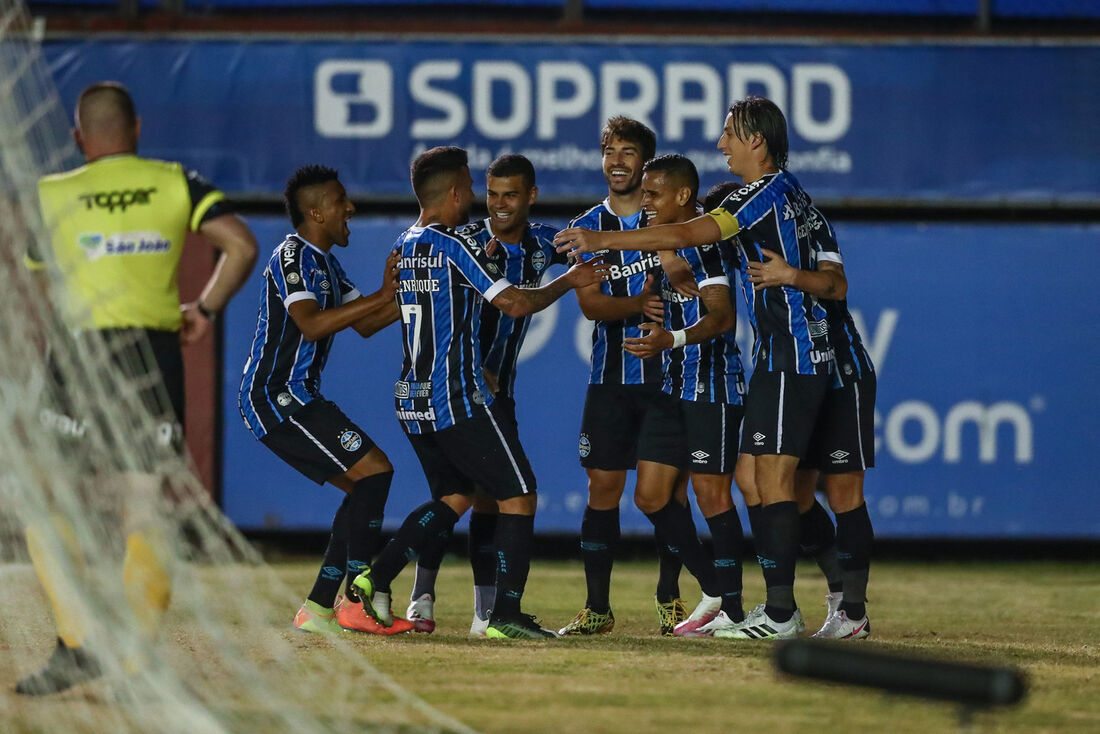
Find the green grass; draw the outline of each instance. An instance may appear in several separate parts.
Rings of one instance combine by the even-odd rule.
[[[414,732],[425,719],[357,664],[359,656],[442,712],[482,732],[657,733],[760,732],[937,732],[958,730],[958,711],[949,705],[892,697],[843,685],[784,679],[772,667],[770,642],[659,638],[652,596],[656,562],[619,563],[615,568],[611,599],[618,623],[612,635],[537,642],[470,639],[471,577],[466,561],[448,558],[439,576],[435,634],[383,637],[346,633],[342,644],[293,631],[289,625],[299,603],[262,568],[191,566],[192,586],[183,585],[161,630],[159,648],[163,663],[191,686],[232,733],[299,731],[279,722],[283,713],[304,710],[326,731],[366,731],[392,721],[391,731]],[[878,563],[872,569],[869,610],[873,627],[872,640],[836,643],[933,658],[1020,667],[1030,679],[1029,697],[1020,708],[977,715],[968,731],[1037,732],[1100,732],[1100,563]],[[5,569],[0,619],[0,732],[161,731],[147,725],[157,706],[120,711],[105,694],[119,681],[103,680],[55,697],[31,700],[11,694],[10,683],[45,660],[54,641],[51,614],[28,566]],[[535,562],[524,605],[555,629],[572,619],[584,600],[584,577],[580,562]],[[824,586],[814,565],[802,564],[796,591],[811,632],[823,621]],[[315,562],[280,562],[272,568],[279,579],[304,597],[316,572]],[[749,606],[763,600],[760,571],[746,568],[746,599]],[[403,614],[413,577],[410,567],[395,584],[395,612]],[[689,608],[698,600],[698,589],[685,572],[681,587]],[[232,639],[225,656],[213,628]],[[187,597],[187,589],[205,589],[206,601]],[[259,683],[259,672],[272,676],[266,685]]]
[[[354,642],[371,663],[444,712],[484,732],[707,732],[751,730],[778,731],[938,732],[957,728],[957,711],[953,706],[893,697],[866,690],[782,678],[773,670],[770,643],[658,638],[652,594],[655,563],[620,563],[615,568],[611,599],[618,623],[612,635],[538,643],[476,640],[467,636],[471,615],[471,576],[465,561],[448,558],[439,578],[436,633],[386,640],[357,635]],[[1031,682],[1028,700],[1017,709],[979,714],[972,724],[977,731],[1100,731],[1100,565],[1048,563],[916,564],[880,563],[873,568],[869,608],[874,634],[870,641],[839,643],[943,659],[1020,667]],[[548,626],[560,627],[570,620],[584,602],[584,578],[580,563],[534,563],[524,604]],[[796,591],[810,630],[818,628],[824,615],[823,586],[815,567],[802,564]],[[311,564],[283,564],[279,572],[293,587],[307,590],[316,568]],[[746,599],[748,606],[763,600],[762,580],[756,568],[746,568]],[[413,577],[409,568],[395,586],[395,612],[402,613]],[[690,609],[698,598],[698,589],[685,572],[681,589]]]

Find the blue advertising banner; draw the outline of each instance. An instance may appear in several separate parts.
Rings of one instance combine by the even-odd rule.
[[[862,224],[839,222],[836,226],[850,282],[850,304],[879,372],[876,437],[877,467],[867,474],[867,499],[878,537],[1100,537],[1100,454],[1093,445],[1100,432],[1100,383],[1092,375],[1100,357],[1100,305],[1091,282],[1100,268],[1099,227],[1062,225]],[[586,385],[591,326],[569,294],[533,319],[517,380],[518,417],[523,441],[539,482],[538,530],[578,532],[586,498],[586,480],[577,458],[578,431]],[[313,485],[254,440],[239,417],[235,396],[255,325],[261,284],[258,271],[226,313],[224,500],[228,517],[244,528],[326,529],[341,496],[337,489]],[[387,452],[396,469],[386,523],[393,526],[429,496],[422,472],[394,416],[392,390],[402,361],[397,327],[392,327],[365,341],[351,331],[337,336],[321,388]],[[353,220],[351,246],[336,253],[350,276],[365,293],[379,287],[383,260],[395,237],[410,223],[393,219]],[[286,221],[258,217],[249,221],[267,252],[289,231]],[[625,531],[650,533],[650,523],[632,505],[628,490],[621,517]],[[1039,263],[1070,263],[1038,281]],[[749,331],[743,320],[738,327],[745,352]]]
[[[474,170],[482,170],[502,152],[524,152],[535,164],[544,198],[601,198],[599,130],[609,116],[621,114],[643,120],[657,132],[660,152],[685,152],[700,168],[705,186],[727,177],[725,160],[715,149],[728,101],[753,93],[768,95],[786,111],[791,135],[790,167],[819,201],[866,201],[1095,203],[1100,197],[1100,138],[1093,129],[1100,116],[1100,91],[1086,80],[1100,78],[1100,44],[1055,45],[873,44],[679,41],[674,43],[551,41],[499,42],[439,38],[428,40],[293,41],[289,40],[57,40],[45,44],[54,75],[68,109],[84,86],[99,79],[116,78],[131,87],[144,119],[142,153],[191,163],[229,193],[279,194],[289,171],[306,162],[337,165],[350,191],[360,197],[407,198],[409,160],[430,146],[453,143],[469,149]]]

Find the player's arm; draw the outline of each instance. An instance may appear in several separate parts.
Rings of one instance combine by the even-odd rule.
[[[680,294],[687,297],[697,298],[700,293],[692,267],[683,258],[678,256],[673,251],[660,251],[659,256],[662,268],[672,287]]]
[[[737,230],[725,234],[717,219],[708,213],[686,222],[649,226],[640,229],[623,231],[596,231],[575,227],[564,229],[555,237],[554,242],[559,251],[574,255],[587,252],[597,252],[604,249],[647,251],[673,250],[711,243],[735,235]]]
[[[321,309],[314,297],[296,300],[287,307],[287,311],[306,340],[312,342],[318,341],[346,328],[353,327],[361,334],[368,336],[396,319],[397,309],[395,298],[397,283],[397,266],[400,261],[400,253],[395,251],[387,258],[382,288],[367,296],[361,296],[334,308]]]
[[[180,332],[181,343],[187,344],[197,341],[205,334],[215,314],[224,309],[230,299],[245,283],[257,259],[258,247],[253,234],[241,218],[229,211],[226,204],[224,194],[194,171],[184,171],[191,203],[190,230],[197,232],[211,243],[221,254],[210,278],[202,290],[198,299],[181,307],[183,319]]]
[[[511,318],[519,318],[542,310],[558,299],[568,290],[598,287],[599,282],[609,273],[609,266],[604,263],[601,258],[594,258],[586,262],[577,262],[566,272],[547,284],[538,288],[529,289],[510,286],[494,296],[490,301],[492,305]]]
[[[666,349],[678,348],[687,344],[699,344],[710,340],[733,327],[735,318],[729,296],[729,285],[712,284],[701,287],[700,298],[706,311],[694,324],[678,333],[668,331],[656,323],[647,323],[639,326],[642,331],[648,332],[646,336],[638,338],[628,338],[624,340],[624,350],[633,355],[642,358],[656,356]]]
[[[395,300],[391,298],[389,302],[382,305],[375,311],[353,323],[352,327],[363,337],[369,337],[400,319],[400,310]]]
[[[229,300],[246,282],[256,262],[258,251],[256,240],[244,221],[234,214],[224,214],[215,218],[204,221],[197,231],[221,253],[214,271],[203,290],[197,302],[207,311],[213,313],[220,312],[227,304]]]
[[[766,249],[761,249],[763,262],[748,262],[747,270],[755,291],[770,287],[783,286],[791,287],[821,298],[831,300],[842,300],[847,296],[847,281],[842,264],[838,262],[819,261],[817,270],[813,271],[796,268],[792,266],[776,253]]]
[[[653,292],[654,276],[647,275],[642,291],[634,296],[611,296],[602,291],[598,283],[576,289],[576,294],[581,310],[587,319],[594,321],[617,321],[626,319],[641,313],[655,313],[654,309],[659,309],[663,314],[663,306],[658,295]]]

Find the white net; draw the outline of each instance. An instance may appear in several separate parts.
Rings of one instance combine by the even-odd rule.
[[[38,732],[255,732],[470,731],[407,692],[366,661],[365,646],[393,644],[370,636],[335,638],[306,635],[289,627],[300,600],[219,512],[186,464],[163,459],[164,431],[143,406],[142,394],[159,382],[127,378],[119,367],[119,351],[146,361],[149,345],[73,337],[52,306],[64,301],[64,278],[43,246],[49,278],[31,272],[22,261],[29,242],[47,243],[35,196],[38,177],[80,164],[68,123],[21,1],[0,0],[0,288],[0,537],[0,665],[0,730]],[[77,635],[99,674],[92,680],[51,696],[16,695],[15,681],[43,666],[66,630]],[[150,602],[170,595],[172,603],[164,615],[150,613]],[[140,576],[151,568],[165,570],[164,579]]]

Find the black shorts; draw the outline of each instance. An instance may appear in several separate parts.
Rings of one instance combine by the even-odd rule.
[[[750,380],[741,439],[741,453],[753,455],[790,455],[801,459],[805,457],[819,412],[826,395],[834,383],[833,375],[803,375],[757,369]]]
[[[632,385],[598,385],[589,385],[586,395],[579,442],[580,463],[584,468],[612,471],[635,469],[637,461],[638,440],[644,418],[654,399],[659,395],[663,395],[659,385],[652,384]]]
[[[471,495],[478,489],[498,501],[535,493],[536,485],[534,474],[520,442],[514,417],[509,418],[508,409],[495,400],[490,407],[455,425],[439,431],[416,434],[407,433],[408,439],[421,464],[434,499],[455,494]]]
[[[638,444],[638,459],[677,467],[695,474],[729,474],[733,472],[738,452],[738,432],[743,414],[743,406],[720,403],[698,402],[679,399],[662,392],[654,401],[644,420]]]
[[[850,381],[842,387],[833,389],[827,393],[817,420],[806,457],[800,465],[799,469],[817,469],[823,473],[834,474],[861,471],[874,466],[874,443],[873,428],[877,381],[874,372],[868,372],[858,380]]]
[[[323,398],[316,398],[292,413],[259,440],[289,465],[316,483],[321,484],[345,473],[365,456],[375,445],[371,438],[342,412],[336,404]]]
[[[61,434],[76,456],[89,468],[132,469],[152,472],[163,462],[183,455],[184,382],[183,362],[178,332],[132,328],[91,331],[74,337],[88,354],[107,356],[116,379],[106,383],[106,389],[112,391],[113,406],[122,414],[134,418],[124,421],[109,417],[99,405],[90,403],[85,378],[73,380],[55,354],[49,361],[48,368],[52,384],[47,398],[40,409],[40,420],[46,429]],[[136,456],[137,466],[121,452],[124,445],[126,453]],[[73,355],[79,354],[74,343],[69,345]]]

